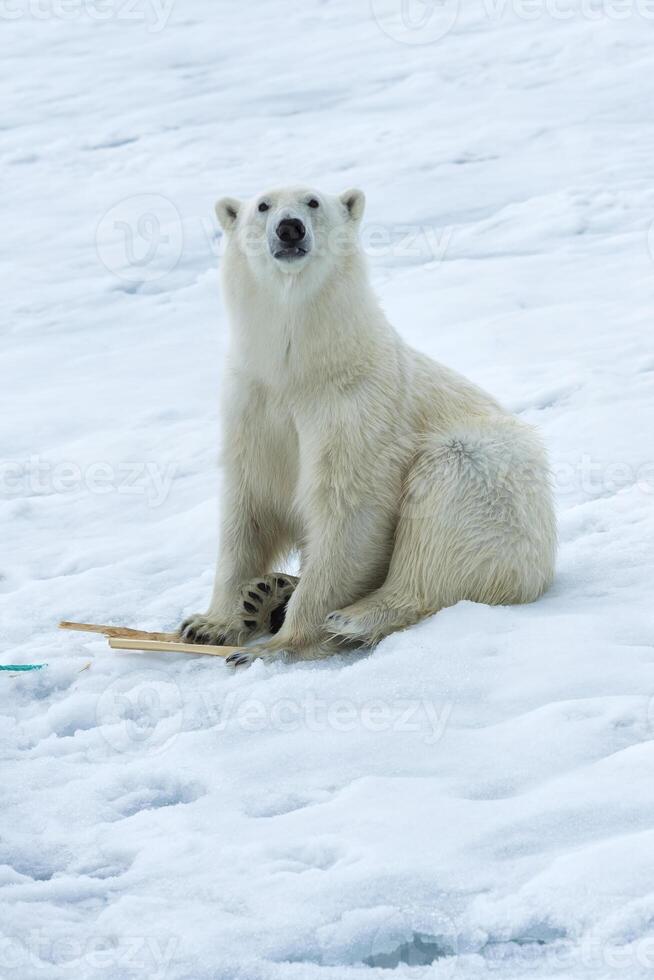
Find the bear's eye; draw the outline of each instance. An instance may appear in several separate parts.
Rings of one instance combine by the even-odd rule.
[[[258,206],[258,211],[263,213],[264,212],[268,211],[270,207],[268,203],[264,202],[261,202]]]
[[[319,207],[319,202],[315,198],[311,198],[307,203],[309,207],[315,209]]]

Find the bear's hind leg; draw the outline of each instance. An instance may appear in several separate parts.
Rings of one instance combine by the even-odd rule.
[[[556,532],[545,455],[536,437],[523,425],[510,418],[499,417],[462,430],[449,437],[433,437],[412,466],[406,480],[388,576],[381,588],[356,602],[327,616],[325,627],[336,642],[373,646],[386,636],[463,599],[490,604],[509,604],[533,601],[548,587],[553,574],[556,544]]]

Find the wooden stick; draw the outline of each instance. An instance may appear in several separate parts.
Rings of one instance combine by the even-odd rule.
[[[100,633],[107,637],[118,637],[147,640],[175,641],[179,639],[179,633],[154,632],[150,632],[127,627],[73,622],[69,621],[61,621],[58,628],[62,629]]]
[[[178,633],[150,632],[126,627],[61,621],[58,628],[80,631],[85,631],[105,635],[112,649],[164,652],[180,652],[225,657],[242,648],[236,647],[186,643],[181,641]]]
[[[188,643],[177,641],[172,642],[153,639],[139,639],[119,637],[108,637],[109,646],[113,649],[124,650],[134,650],[146,652],[152,651],[159,652],[181,652],[190,654],[215,656],[224,658],[237,651],[242,649],[241,647],[212,645]]]

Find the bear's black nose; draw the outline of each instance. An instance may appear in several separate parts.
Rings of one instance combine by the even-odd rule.
[[[286,245],[297,245],[304,239],[306,232],[305,226],[299,219],[293,218],[285,218],[280,221],[277,227],[276,232],[279,239]]]

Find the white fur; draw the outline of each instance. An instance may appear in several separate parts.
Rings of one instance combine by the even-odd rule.
[[[232,620],[241,583],[269,570],[294,547],[301,553],[301,576],[280,634],[253,655],[284,650],[305,658],[319,657],[350,643],[369,645],[463,598],[486,603],[532,602],[548,587],[554,571],[556,535],[545,452],[535,431],[506,413],[493,398],[457,374],[409,347],[388,323],[370,287],[357,233],[365,199],[359,190],[334,197],[301,187],[273,191],[245,204],[226,198],[216,208],[227,238],[221,281],[233,331],[224,398],[225,489],[220,552],[212,604],[202,622],[222,635]],[[304,222],[311,251],[295,261],[279,261],[272,254],[278,220],[289,215]],[[257,208],[262,200],[270,206],[263,214]]]

